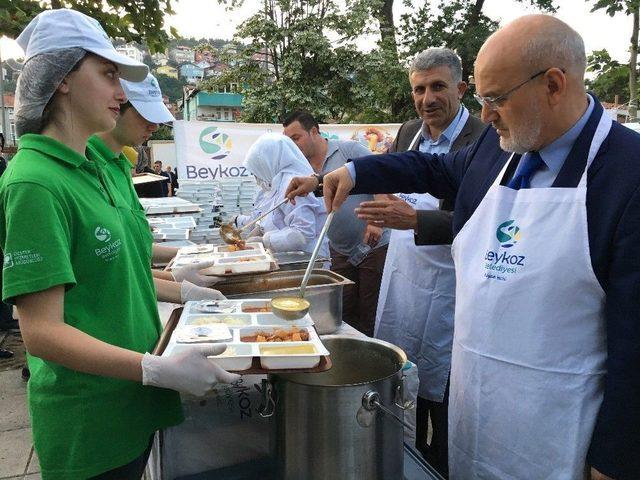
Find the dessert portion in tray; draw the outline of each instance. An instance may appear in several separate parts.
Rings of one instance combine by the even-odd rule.
[[[224,343],[228,346],[223,355],[208,357],[226,370],[237,372],[260,369],[266,371],[289,369],[313,369],[320,364],[322,357],[329,355],[314,327],[313,321],[309,315],[295,321],[282,320],[270,312],[269,299],[235,300],[187,302],[180,318],[163,355],[171,355],[192,347],[196,344]]]

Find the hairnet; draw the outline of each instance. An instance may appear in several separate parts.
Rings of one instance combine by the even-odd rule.
[[[87,52],[81,48],[69,48],[36,55],[26,61],[18,80],[16,91],[15,124],[18,137],[26,133],[40,133],[43,127],[43,112],[60,84]]]

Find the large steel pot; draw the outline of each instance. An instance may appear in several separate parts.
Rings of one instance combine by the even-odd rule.
[[[263,416],[273,415],[275,426],[272,445],[278,465],[279,477],[286,480],[323,480],[332,479],[395,480],[403,478],[403,410],[412,406],[404,403],[402,368],[406,361],[405,353],[394,345],[378,340],[337,335],[324,337],[323,342],[331,354],[333,369],[323,373],[270,375],[268,380],[263,383]]]

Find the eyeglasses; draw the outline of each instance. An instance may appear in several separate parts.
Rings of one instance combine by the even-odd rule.
[[[483,97],[474,92],[474,97],[479,104],[483,107],[486,105],[490,110],[495,110],[504,104],[511,94],[529,82],[533,80],[539,76],[545,74],[551,68],[547,68],[536,73],[521,83],[512,88],[505,93],[496,97]],[[565,73],[565,69],[561,69],[563,73]]]

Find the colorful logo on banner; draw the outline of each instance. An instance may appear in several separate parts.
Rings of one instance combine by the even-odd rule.
[[[499,225],[496,231],[496,236],[498,240],[503,248],[509,248],[516,244],[520,240],[521,236],[521,232],[519,227],[514,224],[514,220],[509,220]]]
[[[221,160],[227,157],[231,152],[233,146],[231,138],[228,134],[224,133],[217,127],[207,127],[202,130],[199,136],[199,145],[203,152],[210,155],[212,160]]]

